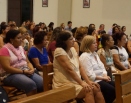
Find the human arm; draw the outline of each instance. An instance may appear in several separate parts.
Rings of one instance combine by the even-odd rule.
[[[3,38],[1,36],[0,39],[0,48],[2,48],[4,44],[3,42]]]
[[[117,64],[118,68],[118,69],[122,70],[126,70],[127,68],[121,63],[119,55],[118,50],[114,49],[111,50],[113,55],[113,60],[116,66]]]
[[[131,40],[128,40],[127,45],[128,52],[131,53]]]

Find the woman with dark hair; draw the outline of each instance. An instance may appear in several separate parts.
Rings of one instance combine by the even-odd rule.
[[[97,52],[100,58],[100,59],[104,65],[106,70],[107,70],[108,74],[110,71],[109,71],[111,68],[112,72],[116,72],[115,68],[114,67],[113,56],[111,52],[110,48],[114,46],[114,41],[111,35],[107,34],[103,34],[101,38],[101,43],[103,48],[100,48]]]
[[[3,25],[2,24],[1,28],[0,32],[1,30],[0,39],[0,48],[2,48],[5,43],[4,42],[4,38],[6,37],[6,33],[10,30],[10,27],[7,25]]]
[[[35,26],[33,23],[30,23],[28,26],[28,30],[27,30],[31,38],[32,36],[33,38],[33,30]]]
[[[48,26],[48,31],[50,32],[54,31],[53,30],[54,23],[52,22],[50,22]]]
[[[104,99],[100,90],[100,89],[99,85],[89,80],[87,75],[86,75],[84,70],[79,61],[78,56],[74,48],[73,47],[74,42],[73,37],[70,32],[64,31],[66,32],[61,32],[58,37],[56,41],[56,47],[57,47],[54,53],[54,58],[53,65],[54,69],[53,84],[53,88],[59,88],[66,85],[70,85],[70,84],[75,86],[76,90],[76,98],[78,99],[85,98],[85,103],[89,103],[87,102],[94,103],[105,103]],[[81,75],[82,77],[85,81],[82,81],[81,79]]]
[[[124,34],[126,30],[126,26],[122,26],[121,30]]]
[[[34,73],[34,69],[32,65],[28,60],[26,57],[23,47],[21,45],[22,41],[22,37],[21,33],[17,30],[11,30],[6,33],[5,43],[6,43],[2,49],[0,49],[0,65],[1,63],[0,71],[2,78],[0,78],[3,83],[8,86],[13,86],[19,89],[21,89],[25,91],[27,95],[27,96],[35,94],[38,92],[42,92],[43,90],[43,81],[42,77]]]
[[[114,40],[114,45],[115,45],[112,49],[112,51],[114,63],[117,67],[118,69],[123,70],[130,69],[131,67],[130,62],[129,64],[128,59],[129,57],[127,52],[123,46],[125,46],[125,45],[127,42],[127,38],[125,33],[119,33],[121,32],[114,34],[112,35]]]
[[[56,40],[59,34],[62,30],[62,28],[61,27],[57,27],[53,30],[53,34],[51,36],[48,47],[48,54],[51,62],[53,63],[54,56],[54,52],[56,48]]]
[[[47,44],[47,33],[44,31],[40,31],[36,33],[34,39],[34,46],[30,48],[29,52],[28,53],[28,57],[29,59],[32,63],[35,68],[40,71],[42,70],[42,65],[50,63],[50,62],[47,52],[46,48],[45,48]]]
[[[113,27],[112,31],[112,35],[116,33],[119,33],[120,31],[119,27],[118,26],[114,26],[116,27]]]

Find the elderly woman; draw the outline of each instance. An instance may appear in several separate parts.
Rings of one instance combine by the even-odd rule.
[[[34,39],[34,46],[30,48],[29,52],[28,53],[28,57],[30,61],[31,61],[33,65],[36,69],[41,71],[42,69],[42,65],[50,63],[50,62],[47,52],[46,48],[45,48],[47,44],[47,32],[43,31],[40,31],[36,33]]]
[[[6,43],[2,49],[0,49],[0,62],[1,66],[0,71],[2,77],[1,78],[1,79],[5,85],[12,86],[16,87],[16,88],[24,90],[26,92],[27,96],[32,95],[38,92],[42,92],[43,90],[43,81],[42,77],[34,73],[34,69],[32,65],[28,60],[25,55],[25,53],[21,45],[22,41],[22,37],[21,33],[17,30],[11,30],[6,33],[5,43]]]
[[[131,67],[130,63],[128,62],[128,58],[129,58],[128,54],[125,48],[123,47],[125,46],[127,42],[127,38],[125,33],[119,33],[121,32],[114,34],[112,35],[115,42],[114,43],[115,46],[112,48],[112,51],[114,63],[117,67],[118,69],[123,70],[130,69]]]
[[[91,81],[96,82],[100,85],[101,89],[102,92],[105,99],[106,103],[112,103],[114,101],[115,97],[115,88],[113,80],[112,82],[109,76],[107,76],[107,73],[103,64],[99,58],[99,57],[95,51],[97,50],[97,46],[96,39],[92,36],[85,36],[83,40],[82,41],[80,49],[83,53],[81,54],[80,59],[79,57],[81,64],[82,62],[82,65],[85,70],[86,75],[88,76]]]
[[[56,47],[54,54],[54,58],[53,65],[54,69],[53,84],[53,88],[58,88],[66,85],[70,85],[70,84],[75,86],[76,90],[76,98],[80,99],[81,98],[85,98],[85,103],[89,103],[87,102],[94,103],[105,103],[104,99],[100,90],[100,89],[99,85],[95,83],[90,81],[85,73],[86,73],[82,66],[81,65],[79,61],[77,53],[74,48],[73,46],[74,42],[73,37],[70,32],[64,31],[66,32],[61,32],[56,41]],[[81,79],[81,75],[82,77],[85,81],[82,81]]]

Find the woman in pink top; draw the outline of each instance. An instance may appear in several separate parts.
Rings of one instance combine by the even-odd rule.
[[[24,90],[26,92],[27,96],[32,95],[38,92],[42,92],[43,90],[43,81],[42,77],[34,73],[34,69],[32,65],[28,60],[25,55],[24,49],[23,49],[21,45],[22,41],[22,37],[21,33],[17,30],[9,30],[6,35],[5,42],[6,44],[0,50],[0,65],[1,63],[0,72],[1,76],[0,80],[6,85],[11,86],[17,87],[16,88]]]

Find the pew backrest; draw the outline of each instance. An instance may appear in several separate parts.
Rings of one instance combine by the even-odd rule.
[[[119,73],[113,75],[115,75],[115,82],[116,96],[116,103],[131,103],[131,69],[130,69],[123,71],[119,71]]]
[[[44,85],[43,83],[44,91],[52,90],[50,89],[52,89],[52,85],[53,75],[54,74],[53,69],[53,64],[51,63],[49,64],[43,65],[43,70],[42,68],[43,73],[43,77]]]
[[[75,87],[71,85],[67,85],[69,86],[66,86],[59,88],[51,90],[41,93],[37,94],[27,97],[26,97],[22,99],[20,99],[9,103],[62,103],[75,98]]]

